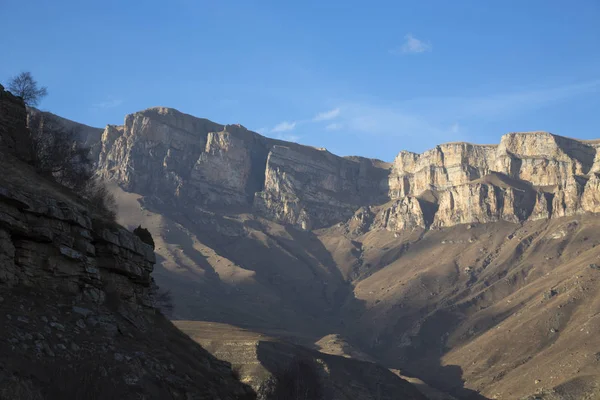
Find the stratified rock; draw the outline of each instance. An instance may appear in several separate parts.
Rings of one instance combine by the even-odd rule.
[[[581,200],[581,205],[583,210],[589,212],[596,213],[600,212],[600,177],[597,173],[592,173],[585,186]]]
[[[583,212],[581,202],[587,180],[585,177],[570,175],[563,184],[558,185],[553,199],[553,203],[552,207],[553,211],[552,217],[556,218],[557,217],[571,216]]]
[[[376,160],[338,157],[324,150],[266,138],[239,125],[220,125],[166,108],[154,108],[126,116],[123,127],[108,126],[102,136],[101,150],[98,159],[98,169],[103,178],[116,181],[126,189],[145,195],[153,195],[179,204],[211,210],[254,210],[279,221],[290,223],[306,229],[325,226],[347,219],[363,204],[385,200],[389,165]]]
[[[534,207],[530,216],[529,217],[530,220],[534,220],[547,219],[551,217],[552,213],[552,203],[554,195],[553,193],[548,193],[541,191],[536,191],[535,196],[535,202]]]
[[[373,228],[383,228],[392,231],[397,231],[419,227],[423,228],[427,227],[425,214],[420,201],[415,197],[408,196],[398,200],[394,200],[391,204],[385,206],[381,212],[377,215],[373,224]]]
[[[516,223],[529,219],[540,219],[570,215],[595,210],[596,178],[592,178],[590,184],[586,184],[587,177],[591,170],[599,168],[594,144],[558,136],[545,132],[523,132],[504,135],[499,145],[477,146],[465,143],[453,143],[441,145],[420,155],[401,151],[394,163],[389,184],[391,198],[405,198],[433,190],[438,193],[439,205],[433,226],[438,228],[467,223],[483,223],[503,220]],[[420,211],[415,209],[415,217],[418,221]],[[584,187],[589,188],[583,201]]]
[[[440,193],[439,208],[434,220],[433,227],[438,228],[461,224],[494,222],[500,219],[501,213],[501,209],[499,206],[499,196],[502,196],[501,190],[495,186],[488,184],[477,183],[475,184],[466,184],[454,187]]]
[[[380,161],[356,157],[338,157],[325,150],[267,138],[238,125],[221,125],[167,108],[158,107],[128,115],[122,127],[107,126],[99,143],[98,167],[101,176],[115,181],[128,190],[191,210],[228,213],[255,212],[274,220],[307,229],[315,229],[347,221],[349,232],[364,232],[369,229],[397,230],[434,227],[438,228],[461,224],[501,221],[516,222],[577,214],[586,211],[597,212],[597,181],[593,174],[600,170],[597,143],[580,141],[542,132],[517,132],[504,135],[498,145],[478,145],[463,143],[442,144],[421,154],[401,151],[391,165]],[[359,227],[354,221],[357,210],[373,208],[374,215],[368,225],[364,212]]]
[[[503,136],[496,152],[495,170],[504,173],[509,176],[529,182],[534,185],[539,186],[557,185],[563,183],[572,175],[580,175],[588,173],[593,163],[596,151],[593,147],[580,141],[559,136],[544,132],[525,132],[523,133],[511,133]]]
[[[264,179],[264,167],[267,156],[267,144],[265,138],[246,129],[240,125],[226,125],[222,131],[208,133],[206,147],[199,157],[191,172],[189,184],[183,187],[188,189],[185,192],[190,201],[197,199],[205,206],[209,206],[248,205],[252,203],[255,191],[260,190]]]
[[[373,160],[363,159],[347,159],[336,156],[323,149],[318,149],[302,146],[289,146],[277,145],[272,148],[267,159],[264,190],[256,194],[255,207],[275,219],[297,225],[305,229],[316,228],[333,224],[348,218],[363,204],[373,203],[384,196],[387,170]]]
[[[436,147],[421,154],[412,153],[403,151],[395,159],[390,177],[389,187],[391,199],[410,195],[416,196],[426,190],[438,190],[462,184],[479,178],[489,173],[495,151],[497,146],[485,146],[466,143],[448,143]]]

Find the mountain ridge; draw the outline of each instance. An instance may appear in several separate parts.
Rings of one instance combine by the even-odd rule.
[[[182,142],[178,128],[184,121],[163,124],[132,113],[122,128],[107,127],[98,168],[103,177],[113,180],[122,210],[119,219],[126,226],[146,225],[156,239],[158,259],[156,280],[173,291],[177,305],[176,319],[228,323],[255,331],[295,337],[309,348],[332,334],[389,368],[400,370],[460,399],[517,398],[567,399],[570,393],[595,397],[594,377],[600,372],[594,356],[597,341],[580,332],[580,326],[595,326],[595,260],[600,254],[593,231],[600,225],[598,206],[597,143],[572,140],[546,133],[504,135],[498,145],[445,144],[418,155],[402,154],[384,168],[361,161],[346,162],[329,153],[292,144],[263,147],[263,139],[238,126],[217,126],[218,132],[199,131],[193,143]]]

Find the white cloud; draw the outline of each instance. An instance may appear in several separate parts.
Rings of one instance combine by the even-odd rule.
[[[339,116],[341,111],[340,108],[336,108],[329,111],[318,113],[313,119],[314,122],[330,120],[335,118]]]
[[[460,125],[458,123],[454,123],[450,128],[450,132],[453,133],[458,133],[460,130]]]
[[[430,42],[418,39],[411,34],[406,34],[404,43],[398,48],[389,51],[393,54],[417,54],[426,52],[430,52],[432,50],[432,46]]]
[[[339,123],[330,123],[332,124],[328,124],[325,128],[326,130],[331,131],[339,130],[343,128],[343,124]]]
[[[93,108],[100,109],[105,109],[117,107],[123,103],[123,100],[119,99],[113,99],[98,103],[97,103],[93,105]]]
[[[293,130],[296,126],[296,122],[292,122],[284,121],[275,126],[271,131],[272,133],[284,132]]]

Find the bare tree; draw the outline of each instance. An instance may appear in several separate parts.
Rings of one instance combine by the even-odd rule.
[[[41,99],[47,95],[47,87],[38,87],[38,84],[30,72],[22,72],[10,80],[8,84],[8,90],[13,94],[22,98],[26,105],[31,106],[35,106],[39,103]]]
[[[78,132],[73,129],[65,129],[58,119],[51,115],[37,112],[30,114],[28,122],[30,132],[33,158],[33,165],[41,174],[53,177],[58,183],[77,191],[83,190],[92,178],[92,163],[89,157],[89,149],[83,147],[78,140]]]
[[[118,208],[116,200],[114,196],[102,181],[96,178],[91,178],[84,187],[81,193],[82,196],[89,201],[93,209],[99,214],[108,220],[112,221],[116,220]]]
[[[28,124],[31,136],[31,142],[33,158],[32,163],[38,172],[73,190],[88,201],[95,212],[107,219],[112,221],[116,220],[117,205],[114,197],[103,183],[94,177],[92,161],[89,157],[89,149],[82,146],[79,140],[79,132],[74,129],[66,129],[57,118],[49,114],[37,112],[29,113]]]

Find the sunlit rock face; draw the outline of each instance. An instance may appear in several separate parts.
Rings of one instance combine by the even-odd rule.
[[[375,218],[375,227],[396,230],[421,226],[439,228],[460,224],[485,223],[502,220],[516,223],[524,221],[566,216],[587,212],[598,212],[598,178],[596,172],[600,171],[600,158],[597,154],[597,144],[558,136],[545,132],[508,133],[502,137],[499,145],[475,145],[467,143],[452,143],[440,145],[421,154],[403,151],[398,154],[392,166],[389,181],[389,197],[396,201],[393,206],[383,208]],[[428,200],[432,205],[426,213],[410,199],[423,198],[424,193],[435,198]],[[394,215],[393,223],[380,223],[390,220],[390,215]]]
[[[503,136],[498,145],[477,145],[466,143],[442,144],[421,154],[401,151],[392,164],[359,157],[339,157],[326,150],[267,138],[238,125],[221,125],[167,108],[158,107],[127,115],[123,126],[106,126],[98,147],[98,171],[103,178],[116,181],[126,189],[189,207],[217,211],[255,212],[271,219],[306,229],[315,229],[348,221],[362,207],[372,207],[373,216],[362,229],[386,229],[394,231],[418,228],[439,228],[462,224],[485,223],[503,220],[515,223],[598,211],[598,176],[600,162],[596,143],[566,138],[543,132],[510,133]]]
[[[103,178],[116,181],[128,190],[164,198],[177,199],[177,203],[214,210],[241,210],[258,212],[270,218],[308,229],[326,226],[348,219],[362,204],[384,202],[387,197],[389,165],[380,161],[356,157],[346,158],[336,156],[325,150],[267,138],[238,125],[221,125],[167,108],[158,107],[128,115],[123,126],[107,126],[102,136],[101,150],[98,157],[98,171]]]

